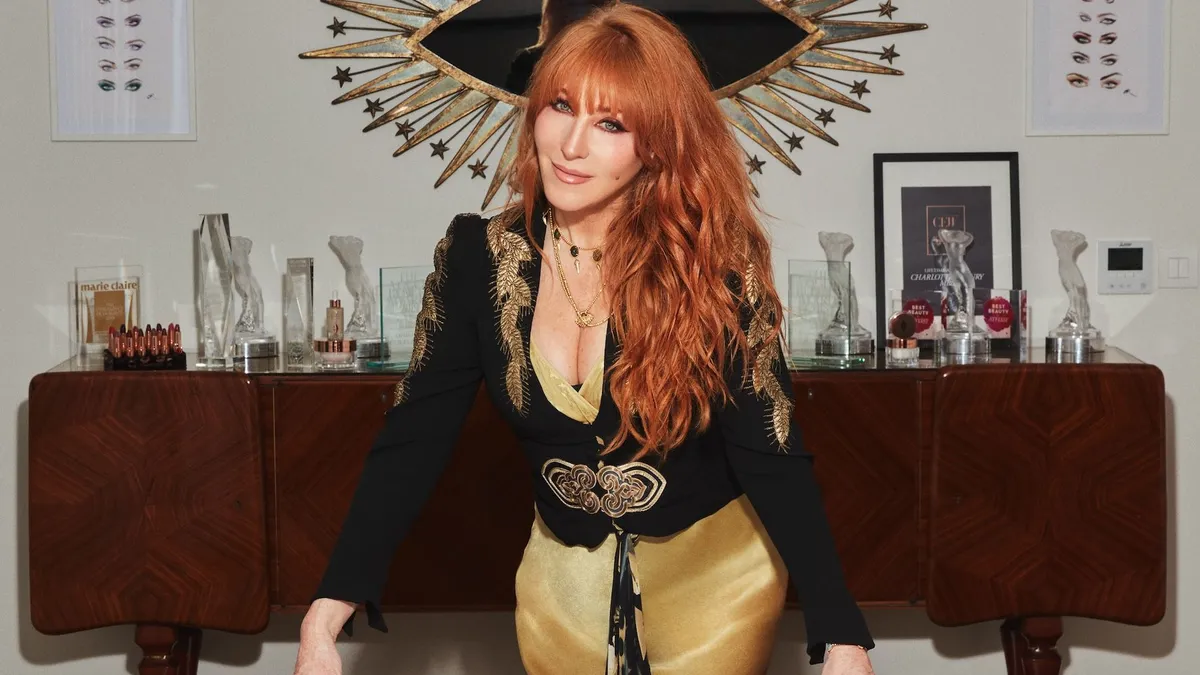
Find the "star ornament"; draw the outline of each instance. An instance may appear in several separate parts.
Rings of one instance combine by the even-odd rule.
[[[394,137],[403,143],[386,142],[395,158],[427,144],[441,161],[431,185],[436,189],[458,171],[472,170],[472,178],[487,178],[481,208],[487,210],[505,186],[517,157],[520,113],[527,102],[521,95],[486,82],[477,74],[434,55],[424,41],[475,4],[503,8],[514,0],[307,0],[338,8],[329,29],[335,37],[325,46],[298,54],[301,59],[337,59],[339,67],[333,79],[341,90],[332,98],[335,104],[365,105],[372,118],[360,131],[369,132],[396,124]],[[890,66],[899,55],[895,47],[862,46],[909,32],[927,30],[928,24],[893,20],[898,0],[758,0],[762,6],[800,28],[805,36],[783,54],[736,81],[712,90],[727,122],[764,156],[745,155],[750,173],[762,173],[772,158],[800,177],[801,141],[816,138],[837,147],[838,141],[831,133],[835,114],[843,110],[870,111],[862,100],[871,90],[844,73],[901,76],[905,73]],[[350,31],[371,33],[362,39],[339,37],[357,34]]]

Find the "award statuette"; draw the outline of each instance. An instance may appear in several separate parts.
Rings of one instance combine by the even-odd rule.
[[[347,289],[354,301],[352,313],[345,326],[345,337],[357,343],[357,358],[379,360],[387,358],[388,346],[379,331],[379,307],[377,303],[374,286],[364,270],[362,262],[363,240],[357,237],[351,236],[330,236],[329,243],[345,270],[345,278]]]
[[[824,356],[844,356],[870,354],[874,352],[874,341],[870,332],[860,325],[857,297],[850,265],[845,259],[847,254],[853,247],[853,239],[846,233],[820,232],[817,237],[826,254],[830,285],[837,300],[837,310],[831,322],[818,335],[815,346],[816,354]]]
[[[235,361],[245,361],[251,359],[274,359],[278,354],[278,341],[274,335],[265,330],[263,323],[264,309],[262,290],[254,275],[249,262],[249,257],[253,244],[249,238],[234,236],[231,241],[233,272],[233,281],[242,303],[241,314],[234,328]]]
[[[943,252],[942,300],[945,330],[937,345],[943,355],[959,358],[990,354],[991,344],[986,332],[975,324],[975,285],[974,276],[965,260],[966,251],[975,237],[966,231],[941,229],[933,242],[935,249],[940,246]]]
[[[311,363],[313,355],[314,325],[314,296],[313,292],[314,272],[314,262],[312,258],[288,258],[284,286],[283,327],[285,346],[285,366],[292,369],[301,368]]]
[[[1061,282],[1068,297],[1068,309],[1062,321],[1050,331],[1046,339],[1047,353],[1072,356],[1081,359],[1087,354],[1105,351],[1104,337],[1090,322],[1090,310],[1085,279],[1077,263],[1077,256],[1086,246],[1086,239],[1084,235],[1075,231],[1051,230],[1051,236],[1058,258],[1058,270]]]
[[[199,234],[200,267],[199,274],[198,304],[200,308],[202,357],[196,361],[198,367],[221,369],[233,365],[233,268],[228,214],[206,214],[202,218]]]

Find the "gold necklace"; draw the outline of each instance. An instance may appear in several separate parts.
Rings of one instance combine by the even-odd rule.
[[[595,318],[590,309],[603,294],[606,286],[601,268],[602,285],[600,290],[584,310],[580,310],[571,292],[562,267],[559,243],[561,236],[558,229],[554,222],[552,209],[547,209],[547,219],[552,231],[554,242],[554,251],[557,271],[564,292],[576,316],[576,324],[581,327],[594,327],[602,324],[604,320],[593,321]],[[599,269],[602,257],[598,249],[593,254],[593,260]],[[578,258],[576,264],[578,271]]]
[[[549,219],[552,229],[552,235],[557,242],[560,238],[565,239],[569,246],[569,252],[574,259],[574,266],[577,274],[581,273],[579,254],[580,250],[587,251],[592,251],[592,259],[598,266],[603,255],[601,246],[589,248],[576,246],[566,234],[562,232],[554,223],[553,218],[553,214],[552,209],[548,211],[549,215]]]

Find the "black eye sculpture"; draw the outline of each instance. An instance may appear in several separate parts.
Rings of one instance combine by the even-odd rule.
[[[336,3],[342,10],[357,16],[335,17],[327,28],[338,45],[300,53],[302,59],[365,59],[361,68],[340,63],[332,78],[341,89],[355,85],[332,101],[337,104],[359,100],[370,120],[363,132],[395,125],[395,133],[386,135],[397,156],[427,142],[448,162],[435,187],[474,158],[473,178],[493,170],[482,208],[486,208],[502,186],[516,151],[514,125],[526,81],[541,51],[539,35],[560,29],[605,0],[427,0],[399,3],[404,9],[381,3]],[[796,174],[801,172],[791,156],[807,134],[837,145],[826,129],[836,121],[838,107],[870,113],[861,100],[870,92],[866,79],[854,79],[854,73],[902,76],[892,64],[900,55],[895,44],[857,46],[851,43],[927,29],[927,24],[894,22],[897,0],[813,0],[799,3],[770,0],[729,0],[705,3],[700,10],[677,11],[687,4],[665,0],[625,0],[658,11],[676,23],[695,46],[728,122]],[[747,163],[753,171],[763,163],[752,156]],[[457,150],[439,147],[458,140]],[[398,149],[394,145],[396,136],[404,136]]]

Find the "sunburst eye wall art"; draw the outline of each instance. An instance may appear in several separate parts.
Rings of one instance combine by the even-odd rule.
[[[541,48],[540,40],[605,0],[392,0],[387,4],[345,0],[319,0],[337,9],[327,29],[340,44],[301,53],[301,59],[336,59],[332,79],[342,92],[333,104],[357,103],[370,119],[363,132],[388,129],[395,157],[420,147],[445,165],[433,184],[436,189],[463,166],[488,183],[482,206],[485,210],[501,188],[516,151],[517,119],[525,100],[521,93]],[[891,35],[927,29],[927,24],[898,22],[896,0],[623,0],[661,12],[681,27],[699,51],[715,95],[729,122],[768,155],[799,176],[801,170],[794,158],[810,137],[838,145],[830,129],[844,110],[867,112],[868,76],[904,74],[893,65],[900,55]],[[767,161],[747,152],[747,171],[761,173]]]

